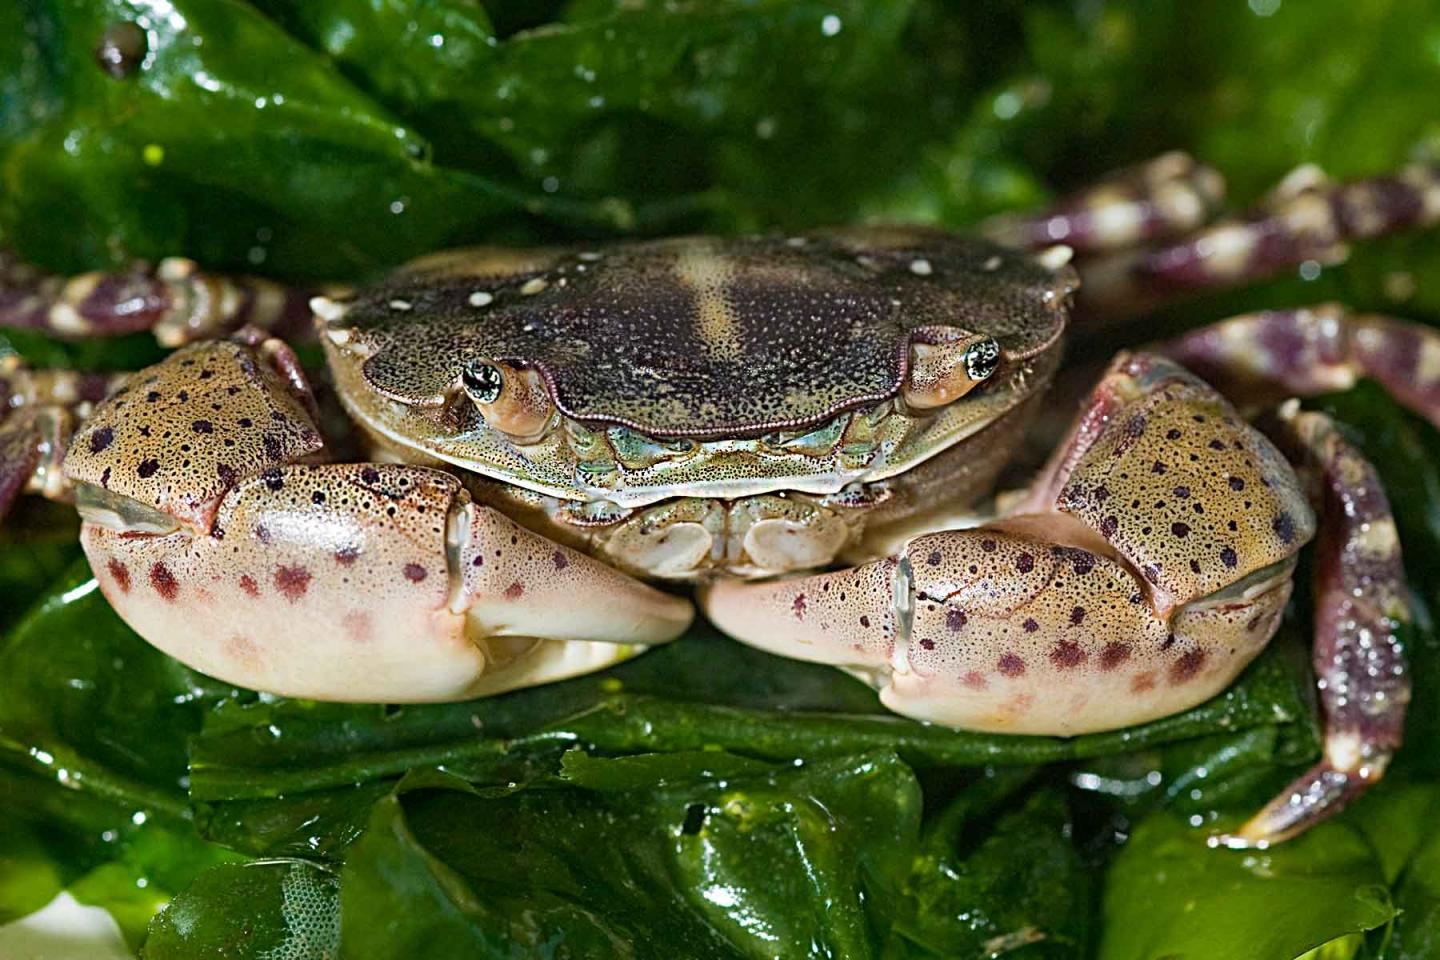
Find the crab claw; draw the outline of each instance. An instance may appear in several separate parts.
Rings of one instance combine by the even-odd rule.
[[[94,414],[74,443],[66,464],[83,518],[82,545],[111,605],[142,637],[188,665],[230,682],[278,694],[344,701],[407,702],[462,699],[555,680],[604,667],[683,632],[692,617],[691,605],[518,526],[494,510],[475,504],[456,478],[439,470],[389,464],[316,464],[301,462],[320,446],[298,372],[277,340],[253,345],[225,341],[188,348],[137,376]]]
[[[1184,609],[1168,620],[1155,615],[1145,581],[1119,557],[1065,543],[1022,525],[1010,530],[995,527],[930,534],[911,540],[899,554],[846,571],[765,584],[722,582],[710,587],[702,605],[720,629],[748,643],[782,655],[836,664],[863,676],[879,688],[882,703],[896,712],[965,729],[1015,733],[1072,735],[1127,726],[1183,710],[1223,690],[1272,635],[1290,592],[1289,564],[1267,572],[1240,589]]]
[[[151,535],[89,521],[81,541],[108,599],[126,622],[154,645],[204,673],[267,692],[328,700],[398,702],[463,699],[556,680],[605,667],[682,633],[691,618],[691,605],[522,528],[492,509],[474,504],[455,478],[439,471],[386,464],[289,465],[243,481],[224,496],[207,535],[182,529]]]
[[[750,644],[789,656],[841,665],[872,680],[886,705],[900,713],[966,729],[1070,736],[1135,724],[1181,711],[1221,691],[1271,638],[1290,592],[1296,551],[1311,534],[1314,521],[1293,472],[1278,451],[1204,384],[1160,357],[1121,356],[1097,389],[1074,432],[1015,515],[978,528],[917,536],[894,555],[848,570],[774,583],[716,583],[703,597],[704,608],[721,629]]]

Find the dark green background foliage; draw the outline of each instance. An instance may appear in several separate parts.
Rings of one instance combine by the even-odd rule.
[[[1440,437],[1369,385],[1325,402],[1380,466],[1398,513],[1419,615],[1409,634],[1417,684],[1408,741],[1385,784],[1350,812],[1295,842],[1253,855],[1208,850],[1206,834],[1249,813],[1317,755],[1316,726],[1304,653],[1309,618],[1299,604],[1273,647],[1216,701],[1137,729],[1067,740],[956,733],[887,715],[867,688],[837,672],[752,652],[699,627],[682,641],[598,676],[475,703],[395,708],[282,701],[214,683],[148,648],[111,614],[77,557],[67,510],[27,503],[0,538],[0,921],[37,909],[61,889],[111,910],[138,951],[151,958],[367,957],[918,958],[999,956],[1288,960],[1327,943],[1325,957],[1422,958],[1440,949],[1440,652],[1430,614],[1440,583]],[[1035,203],[1107,169],[1180,146],[1221,167],[1242,204],[1301,161],[1353,176],[1433,157],[1440,140],[1440,15],[1422,0],[1070,3],[759,0],[533,3],[456,0],[24,0],[0,5],[0,233],[32,260],[66,271],[182,253],[214,267],[329,279],[362,278],[414,254],[460,241],[517,242],[689,229],[741,230],[884,218],[964,225],[987,213]],[[1177,326],[1251,306],[1342,300],[1440,319],[1440,241],[1433,235],[1379,241],[1314,280],[1284,279],[1168,312]],[[125,368],[154,354],[143,340],[71,346],[13,337],[32,362]],[[109,23],[143,23],[151,45],[142,71],[118,81],[96,67],[93,48]]]

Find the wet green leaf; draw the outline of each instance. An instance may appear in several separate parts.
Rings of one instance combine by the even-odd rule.
[[[141,955],[146,960],[259,960],[281,956],[290,960],[330,960],[335,957],[339,931],[337,880],[330,871],[301,860],[269,860],[216,867],[203,874],[153,921]]]
[[[342,945],[363,944],[369,957],[409,957],[425,951],[441,956],[499,957],[549,948],[569,957],[670,957],[681,943],[687,956],[698,958],[874,956],[876,931],[865,905],[918,830],[919,789],[907,767],[881,754],[720,783],[661,787],[650,793],[535,789],[495,798],[437,788],[406,792],[378,803],[368,832],[354,848],[342,873]],[[476,832],[465,824],[484,821],[490,828]]]
[[[186,812],[187,736],[198,729],[204,707],[234,690],[190,670],[141,641],[110,610],[84,563],[68,573],[13,631],[0,640],[0,675],[5,678],[6,696],[0,699],[0,758],[68,788],[78,788],[132,807],[181,817]]]
[[[1389,960],[1418,960],[1436,955],[1440,950],[1440,830],[1432,826],[1427,838],[1406,866],[1395,892],[1396,906],[1401,912],[1382,951],[1376,955]],[[1427,811],[1432,818],[1438,799],[1432,790],[1431,803]]]
[[[1093,873],[1082,861],[1072,839],[1073,823],[1062,794],[1052,788],[1036,792],[1021,806],[990,820],[975,815],[964,792],[927,832],[906,885],[906,893],[886,957],[1085,957],[1090,923],[1098,895]]]
[[[1331,941],[1384,926],[1397,915],[1381,864],[1360,830],[1339,822],[1325,823],[1296,839],[1263,851],[1245,852],[1208,849],[1206,832],[1192,828],[1172,814],[1161,812],[1146,819],[1137,828],[1108,871],[1104,899],[1104,930],[1099,953],[1101,960],[1199,960],[1241,956],[1264,960],[1289,960]]]
[[[200,871],[234,856],[202,840],[191,821],[185,788],[187,735],[198,727],[202,705],[226,690],[150,648],[120,623],[104,602],[85,568],[68,573],[14,630],[0,640],[0,677],[4,678],[5,696],[0,698],[0,810],[5,811],[6,835],[0,838],[0,860],[6,880],[0,883],[0,916],[29,912],[41,894],[54,895],[57,880],[81,901],[109,909],[132,943],[138,943],[151,915]]]
[[[36,825],[13,819],[8,819],[0,825],[0,924],[8,923],[43,907],[66,886],[62,865],[42,839]]]
[[[219,267],[277,269],[314,275],[349,275],[440,245],[513,205],[483,176],[434,166],[424,139],[334,71],[327,62],[246,4],[188,0],[173,2],[87,0],[68,4],[28,4],[9,42],[0,46],[0,69],[11,76],[17,103],[35,106],[9,114],[13,122],[0,126],[0,166],[6,186],[0,208],[4,231],[25,253],[56,268],[73,269],[183,253]],[[118,80],[100,68],[94,53],[106,32],[128,24],[144,32],[145,59],[128,76]],[[335,215],[348,208],[353,213],[344,232],[335,231]],[[60,223],[86,224],[84,231],[58,229]]]

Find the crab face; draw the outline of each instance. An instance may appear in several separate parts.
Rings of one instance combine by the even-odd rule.
[[[759,575],[826,563],[877,517],[890,525],[908,518],[907,476],[954,476],[943,505],[958,506],[988,486],[993,470],[976,470],[966,451],[983,447],[985,464],[1002,465],[1005,451],[993,449],[993,425],[1018,420],[1053,372],[1075,274],[1064,266],[954,235],[907,229],[829,232],[786,238],[683,238],[588,251],[465,251],[424,259],[350,301],[316,303],[330,364],[348,412],[392,455],[408,461],[445,461],[481,477],[476,490],[552,535],[584,543],[628,568],[663,577],[689,577],[712,571]]]

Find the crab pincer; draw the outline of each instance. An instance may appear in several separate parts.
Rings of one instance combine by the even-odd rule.
[[[704,607],[721,628],[755,645],[796,657],[839,664],[874,680],[886,705],[908,715],[968,729],[1070,735],[1125,726],[1174,713],[1222,691],[1273,635],[1289,594],[1296,550],[1313,534],[1314,517],[1281,454],[1203,383],[1161,358],[1141,355],[1117,359],[1071,436],[1017,510],[982,527],[917,536],[897,554],[848,571],[762,584],[720,583],[709,589]]]
[[[82,542],[102,589],[122,618],[162,650],[215,677],[281,694],[356,701],[427,701],[475,696],[591,671],[680,634],[691,619],[690,605],[532,533],[471,499],[456,477],[429,468],[379,463],[331,464],[319,462],[323,444],[300,368],[285,345],[253,334],[188,347],[136,376],[101,405],[77,435],[64,465],[84,519]]]
[[[1221,691],[1273,636],[1289,596],[1297,552],[1317,531],[1315,514],[1284,453],[1208,385],[1163,357],[1140,354],[1118,357],[1036,484],[1004,516],[977,528],[920,535],[891,556],[849,570],[769,583],[719,583],[708,589],[703,606],[722,629],[754,645],[788,656],[840,665],[875,683],[886,706],[910,716],[970,729],[1069,735],[1121,727],[1176,713]],[[1256,846],[1291,836],[1334,812],[1379,777],[1399,741],[1409,686],[1396,628],[1406,614],[1396,532],[1376,474],[1323,416],[1287,410],[1269,428],[1313,480],[1326,518],[1318,562],[1315,660],[1327,722],[1324,759],[1224,843]]]

